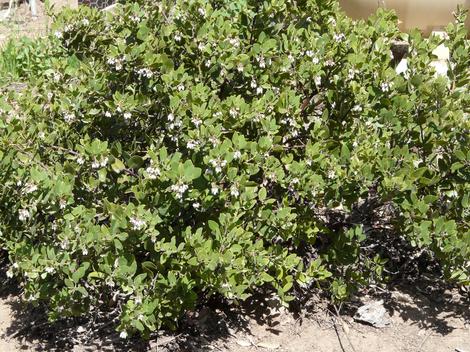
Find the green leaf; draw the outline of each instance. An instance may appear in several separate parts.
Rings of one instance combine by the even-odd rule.
[[[127,164],[129,168],[133,169],[137,169],[141,167],[144,163],[144,160],[139,156],[133,156],[127,160]]]
[[[116,158],[114,162],[111,166],[114,172],[119,173],[126,168],[124,164],[121,160],[117,159]]]
[[[274,280],[274,278],[272,276],[265,272],[262,272],[260,275],[260,279],[264,282],[273,282]]]

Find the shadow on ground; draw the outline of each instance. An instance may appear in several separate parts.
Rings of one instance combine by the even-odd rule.
[[[229,304],[220,299],[214,298],[194,311],[189,312],[182,318],[180,328],[174,332],[161,332],[152,335],[149,341],[143,342],[136,338],[124,341],[115,330],[116,316],[95,316],[91,314],[86,318],[75,318],[63,319],[54,323],[48,322],[45,306],[34,307],[20,303],[21,290],[17,282],[5,276],[6,258],[0,256],[0,300],[9,305],[12,312],[10,324],[5,330],[1,339],[13,339],[17,342],[18,350],[41,351],[123,351],[194,352],[214,350],[226,350],[228,341],[241,336],[251,336],[250,321],[263,326],[271,334],[277,335],[287,328],[279,323],[287,313],[278,300],[264,296],[252,297],[241,305]],[[367,292],[369,299],[383,299],[388,312],[393,316],[397,315],[408,324],[431,331],[441,336],[449,334],[456,328],[448,323],[454,319],[463,319],[470,325],[470,301],[468,292],[458,293],[431,279],[424,278],[413,283],[404,282],[385,289]],[[301,309],[291,313],[297,323],[310,319],[318,309],[326,309],[325,300],[317,297],[303,301]],[[341,310],[342,314],[352,316],[361,304],[361,299],[349,303]],[[429,287],[438,287],[438,291],[428,292]]]

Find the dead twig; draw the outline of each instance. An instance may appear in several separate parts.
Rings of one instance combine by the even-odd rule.
[[[344,347],[338,330],[335,319],[334,317],[331,317],[334,329],[336,334],[342,351],[345,352],[346,352],[345,348]]]
[[[427,334],[421,343],[418,349],[419,352],[420,350],[421,352],[422,348],[427,340],[432,334],[432,330],[429,334]]]
[[[353,344],[352,343],[347,331],[344,326],[347,323],[341,318],[340,313],[342,306],[342,302],[338,308],[335,304],[334,306],[336,313],[337,318],[342,322],[341,326],[344,334],[346,337],[351,348],[354,352],[356,352],[356,350]],[[336,324],[335,326],[335,331],[336,329]]]

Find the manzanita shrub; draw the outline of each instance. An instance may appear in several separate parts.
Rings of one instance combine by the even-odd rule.
[[[424,38],[416,31],[404,36],[398,31],[395,14],[381,11],[366,21],[352,21],[343,14],[334,0],[181,0],[139,1],[118,6],[111,14],[86,8],[61,14],[47,43],[53,55],[46,66],[25,77],[28,87],[20,92],[4,90],[1,100],[0,142],[0,244],[12,261],[8,273],[24,283],[25,298],[32,302],[47,301],[52,319],[100,309],[118,309],[122,336],[138,331],[145,334],[162,326],[174,327],[182,313],[206,297],[217,294],[231,301],[242,300],[259,288],[273,291],[285,302],[292,300],[291,289],[316,284],[330,289],[335,299],[345,299],[350,292],[380,277],[386,257],[365,252],[379,232],[369,223],[372,212],[383,214],[383,226],[410,246],[426,251],[440,263],[444,277],[464,285],[469,285],[470,257],[469,209],[470,186],[469,113],[469,44],[461,12],[447,30],[448,38]],[[401,39],[409,43],[408,70],[397,74],[391,56],[392,41]],[[441,76],[434,71],[432,50],[442,42],[450,49],[449,72]],[[367,204],[367,212],[356,211]]]

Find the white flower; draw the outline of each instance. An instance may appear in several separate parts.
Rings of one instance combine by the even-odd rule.
[[[41,139],[44,139],[45,137],[45,132],[42,131],[38,133],[38,137]]]
[[[317,76],[314,78],[314,82],[316,86],[320,86],[321,84],[321,76]]]
[[[257,84],[255,80],[252,80],[250,84],[250,87],[254,89],[257,88]]]
[[[141,18],[139,16],[135,15],[131,16],[130,15],[130,19],[135,23],[136,23],[140,22]]]
[[[60,245],[61,249],[65,250],[66,249],[68,248],[69,242],[67,240],[63,240],[65,241],[62,241]]]
[[[312,63],[316,65],[316,63],[317,65],[320,61],[318,57],[313,57],[312,59]]]
[[[185,87],[183,83],[182,83],[178,85],[177,88],[178,91],[184,91],[185,89]]]
[[[301,181],[297,178],[293,178],[295,179],[292,179],[291,183],[293,184],[297,184]]]
[[[257,56],[257,60],[260,68],[264,68],[266,67],[266,63],[263,56],[259,56],[258,58]]]
[[[211,159],[209,162],[214,168],[217,173],[219,173],[223,170],[221,169],[226,166],[227,162],[226,160],[222,160],[219,158],[215,159]]]
[[[6,272],[6,275],[8,278],[12,278],[14,275],[13,271],[10,269]]]
[[[18,212],[18,219],[21,221],[26,221],[31,216],[28,210],[26,209],[20,209]]]
[[[334,40],[338,42],[340,42],[344,41],[345,37],[346,36],[342,33],[338,34],[335,34],[334,36]]]
[[[56,35],[54,36],[60,39],[64,36],[63,35],[62,32],[58,31],[55,31],[54,35]]]
[[[239,195],[239,191],[237,187],[236,186],[232,186],[230,190],[230,194],[235,197],[238,197]]]
[[[201,8],[198,8],[198,13],[202,16],[204,17],[206,14],[206,13],[205,9]]]
[[[334,170],[329,170],[327,174],[327,178],[332,179],[334,179],[336,176],[336,174]]]
[[[354,78],[356,73],[356,71],[352,69],[349,69],[348,72],[348,79],[350,79],[350,80]]]
[[[111,112],[107,111],[105,113],[105,117],[110,118],[112,116]]]
[[[170,187],[170,190],[175,193],[176,193],[176,198],[180,200],[181,199],[182,199],[184,194],[189,188],[189,186],[181,182],[177,183],[179,184],[175,184]]]
[[[142,304],[142,297],[138,296],[139,297],[136,297],[134,301],[136,305],[138,305]]]
[[[381,90],[384,92],[389,92],[390,90],[393,86],[393,82],[383,82],[381,85]]]
[[[142,68],[137,71],[137,74],[142,77],[151,78],[153,77],[153,73],[150,69],[146,68]]]
[[[48,273],[54,273],[55,271],[56,270],[52,267],[47,266],[46,268],[45,266],[45,272]]]
[[[126,331],[122,331],[119,336],[120,338],[125,339],[128,337],[128,333]]]
[[[241,157],[241,152],[237,150],[238,151],[235,151],[233,156],[235,160],[236,159],[240,159]]]
[[[17,264],[16,262],[12,264],[12,266],[14,269],[18,269],[19,267],[18,262]]]
[[[362,112],[363,109],[362,109],[361,105],[355,105],[352,109],[353,112]]]
[[[96,159],[92,162],[91,166],[93,169],[97,169],[100,168],[100,164]]]
[[[239,39],[237,38],[231,38],[230,40],[229,38],[229,43],[236,48],[238,48],[240,45]]]
[[[335,64],[336,63],[332,60],[330,59],[325,62],[325,66],[330,67],[334,66]]]
[[[154,180],[155,178],[156,180],[159,175],[160,177],[161,172],[159,168],[152,166],[150,166],[146,168],[146,173],[148,174],[148,178]]]
[[[238,63],[237,67],[237,71],[239,72],[243,72],[244,71],[244,67],[243,63]]]
[[[256,94],[261,95],[263,92],[263,88],[262,87],[258,87],[256,90]]]
[[[75,121],[76,117],[74,113],[72,112],[70,113],[66,113],[64,116],[64,121],[68,123],[73,123],[71,122]]]
[[[26,184],[24,189],[23,192],[23,193],[27,194],[35,192],[38,188],[37,185],[28,183],[29,184]]]
[[[59,205],[60,209],[65,209],[67,205],[67,201],[63,199],[60,199],[59,201]]]
[[[79,165],[83,165],[85,161],[80,155],[76,160],[76,161]]]
[[[89,20],[86,18],[85,17],[82,21],[82,23],[84,26],[88,26],[89,24]]]
[[[201,205],[199,205],[201,204],[197,202],[192,204],[193,208],[197,210],[198,209],[199,209]]]
[[[219,193],[219,189],[216,185],[212,185],[211,190],[211,194],[213,195],[217,195]]]
[[[88,254],[88,250],[89,249],[85,248],[82,250],[82,254],[85,256],[89,255]]]
[[[132,229],[137,231],[142,229],[145,227],[146,223],[144,220],[139,219],[135,217],[131,217],[130,220],[129,220],[132,226]]]
[[[229,112],[230,116],[233,117],[237,117],[239,113],[239,109],[234,107],[232,107]]]
[[[180,34],[178,33],[177,32],[174,36],[174,38],[176,42],[180,42],[182,38]]]
[[[124,119],[129,120],[131,119],[132,115],[130,112],[127,112],[123,114]]]
[[[308,49],[305,53],[306,56],[311,57],[314,55],[313,51],[309,50]]]
[[[193,140],[189,140],[187,143],[187,148],[193,150],[197,147],[199,143],[197,141]]]
[[[206,60],[205,65],[206,68],[209,68],[210,67],[212,63],[210,59],[208,60]]]
[[[105,157],[101,160],[100,165],[101,167],[105,167],[107,164],[109,160],[108,157]]]
[[[191,121],[195,126],[197,128],[202,124],[202,120],[198,118],[193,118]]]
[[[169,113],[167,117],[168,121],[172,122],[173,120],[174,122],[174,115],[175,114],[171,113],[170,114]]]

